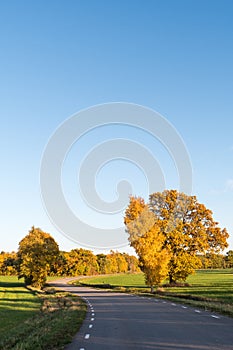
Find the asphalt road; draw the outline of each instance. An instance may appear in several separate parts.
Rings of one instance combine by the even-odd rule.
[[[87,316],[80,330],[73,340],[73,343],[67,346],[65,350],[105,350],[134,349],[181,350],[233,350],[233,319],[195,308],[153,298],[141,297],[126,294],[106,292],[89,288],[69,286],[58,282],[57,286],[73,293],[76,293],[86,300],[88,304],[88,311]]]

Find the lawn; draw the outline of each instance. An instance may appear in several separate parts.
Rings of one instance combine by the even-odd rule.
[[[157,298],[158,296],[175,300],[201,307],[206,308],[232,316],[233,316],[233,269],[226,269],[224,270],[199,270],[193,275],[188,277],[187,282],[189,286],[183,287],[165,287],[160,290],[159,295],[155,294]],[[149,293],[150,289],[145,284],[143,274],[118,274],[120,275],[105,276],[81,279],[79,282],[95,286],[101,287],[101,285],[115,290],[139,293]]]
[[[65,345],[70,342],[81,325],[86,313],[86,306],[80,298],[64,292],[60,292],[48,287],[43,293],[33,292],[25,288],[23,282],[17,280],[17,277],[12,277],[0,276],[0,349],[3,350],[55,350],[63,349]]]
[[[137,274],[123,274],[109,275],[98,277],[85,278],[78,280],[81,282],[87,284],[95,284],[99,285],[103,284],[104,285],[108,284],[114,287],[125,287],[140,288],[144,289],[147,288],[145,284],[144,276],[141,272]]]
[[[186,295],[191,295],[208,299],[212,299],[217,300],[223,303],[229,304],[233,304],[233,273],[232,269],[228,269],[224,270],[201,270],[197,271],[195,275],[189,277],[187,280],[191,287],[167,288],[165,289],[173,293],[178,293]]]
[[[19,324],[23,322],[30,317],[40,310],[41,303],[40,298],[28,290],[24,287],[23,283],[18,281],[17,277],[9,276],[1,276],[0,279],[0,339],[11,329]]]

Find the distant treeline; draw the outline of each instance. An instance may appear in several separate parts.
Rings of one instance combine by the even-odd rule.
[[[133,273],[140,272],[139,261],[136,256],[112,251],[108,254],[99,254],[95,255],[92,251],[80,248],[71,250],[70,252],[60,251],[55,263],[50,266],[49,276],[69,276],[92,275],[118,273]],[[233,268],[233,251],[231,250],[225,254],[227,255],[217,254],[207,254],[204,256],[199,256],[202,264],[202,269]],[[18,266],[19,264],[17,252],[2,252],[0,254],[0,275],[18,275]]]
[[[119,273],[133,273],[140,272],[139,262],[136,256],[125,253],[116,252],[112,251],[108,254],[99,254],[95,255],[92,251],[80,248],[71,250],[70,252],[60,251],[56,261],[50,267],[48,275],[53,276],[69,276],[92,275],[104,274]],[[0,275],[18,275],[19,261],[18,254],[14,252],[9,253],[1,251],[0,256]]]

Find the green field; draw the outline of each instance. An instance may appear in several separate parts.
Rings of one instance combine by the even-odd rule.
[[[233,269],[226,269],[224,270],[199,270],[193,275],[188,277],[187,282],[189,286],[183,287],[166,287],[160,288],[159,293],[156,297],[161,297],[179,301],[193,305],[206,308],[233,316]],[[115,290],[140,293],[149,293],[150,289],[145,284],[143,274],[118,274],[120,275],[105,276],[83,279],[78,282],[100,287],[103,286]]]
[[[95,277],[80,279],[79,281],[82,283],[88,284],[99,285],[103,284],[104,285],[108,284],[116,288],[121,287],[136,288],[145,290],[145,287],[147,290],[147,288],[144,281],[144,276],[141,272],[137,274],[124,274],[108,275],[99,277]]]
[[[0,279],[0,339],[6,334],[8,330],[23,322],[34,314],[40,310],[41,302],[39,298],[24,287],[22,283],[18,281],[16,277],[8,276],[1,276]]]
[[[80,298],[72,296],[67,293],[56,291],[51,288],[47,288],[47,291],[42,293],[33,292],[25,288],[23,282],[19,282],[17,277],[7,276],[0,276],[0,350],[10,350],[55,350],[63,349],[65,344],[71,342],[72,338],[79,328],[85,316],[86,310],[86,306]]]

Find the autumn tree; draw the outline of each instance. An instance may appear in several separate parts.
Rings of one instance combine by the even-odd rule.
[[[81,248],[79,249],[74,249],[69,252],[65,253],[64,254],[66,261],[66,267],[67,275],[71,276],[88,275],[92,275],[97,274],[99,269],[96,256],[94,255],[92,251]]]
[[[217,254],[228,246],[227,239],[229,236],[226,229],[221,229],[212,217],[212,212],[203,205],[198,202],[196,196],[188,196],[175,190],[166,191],[155,193],[150,196],[148,206],[142,198],[131,197],[129,205],[126,211],[124,220],[129,237],[130,244],[134,247],[138,255],[148,283],[157,285],[167,269],[170,283],[176,282],[178,280],[186,280],[187,276],[194,273],[195,269],[201,267],[200,254]],[[161,278],[159,277],[161,271]]]
[[[18,263],[17,254],[14,252],[9,253],[7,252],[3,252],[3,250],[0,254],[0,274],[3,275],[17,275],[17,269]]]
[[[126,253],[123,253],[123,254],[128,266],[128,272],[133,273],[141,272],[141,270],[139,266],[139,262],[138,258],[134,255],[130,255]]]
[[[137,259],[136,257],[132,257],[127,254],[118,252],[111,251],[110,254],[104,255],[106,254],[98,254],[97,256],[97,260],[99,267],[99,273],[103,274],[114,273],[124,273],[129,272],[130,268],[134,269],[133,265],[135,265],[135,270],[137,269],[138,263]],[[131,264],[131,267],[129,267],[129,264]]]
[[[99,273],[102,274],[106,274],[107,272],[107,267],[106,269],[107,263],[107,256],[105,254],[101,253],[102,254],[97,254],[97,261],[99,268]]]
[[[110,262],[110,266],[114,266],[114,267],[110,269],[114,272],[112,273],[126,273],[128,270],[128,265],[126,260],[123,254],[117,251],[116,252],[112,251],[108,254],[107,258]]]
[[[68,266],[67,257],[66,257],[68,253],[67,253],[63,251],[59,251],[59,255],[57,256],[55,261],[54,262],[51,266],[49,273],[50,276],[67,276],[68,274]]]
[[[149,204],[150,211],[154,214],[156,224],[160,225],[162,231],[165,237],[164,246],[169,250],[171,257],[169,264],[169,278],[171,283],[177,280],[185,280],[189,274],[193,273],[196,268],[200,267],[200,260],[197,255],[203,253],[218,253],[228,246],[227,239],[229,236],[225,228],[221,229],[213,219],[211,210],[207,209],[203,204],[198,203],[196,196],[189,196],[174,190],[166,190],[161,193],[155,193],[150,195]]]
[[[113,251],[111,251],[110,254],[107,254],[106,261],[105,269],[107,274],[116,273],[118,272],[118,265],[116,253],[115,255]]]
[[[146,282],[151,288],[152,293],[155,286],[159,285],[167,275],[168,271],[168,265],[170,257],[168,250],[164,246],[165,237],[158,224],[156,224],[154,215],[149,209],[142,198],[130,197],[130,203],[125,214],[125,222],[129,236],[130,245],[134,248],[139,258],[141,268],[145,275]]]
[[[26,284],[39,288],[43,286],[45,282],[52,265],[56,260],[59,253],[59,249],[57,244],[50,234],[43,232],[40,228],[36,228],[33,226],[27,235],[20,241],[18,250],[19,268],[18,274],[19,278],[24,278]]]
[[[233,250],[229,250],[226,254],[225,260],[226,264],[227,267],[229,268],[233,268]]]
[[[226,260],[227,258],[228,257],[221,254],[209,253],[205,253],[207,254],[198,255],[202,265],[201,266],[202,269],[223,269],[227,268],[227,262]]]

